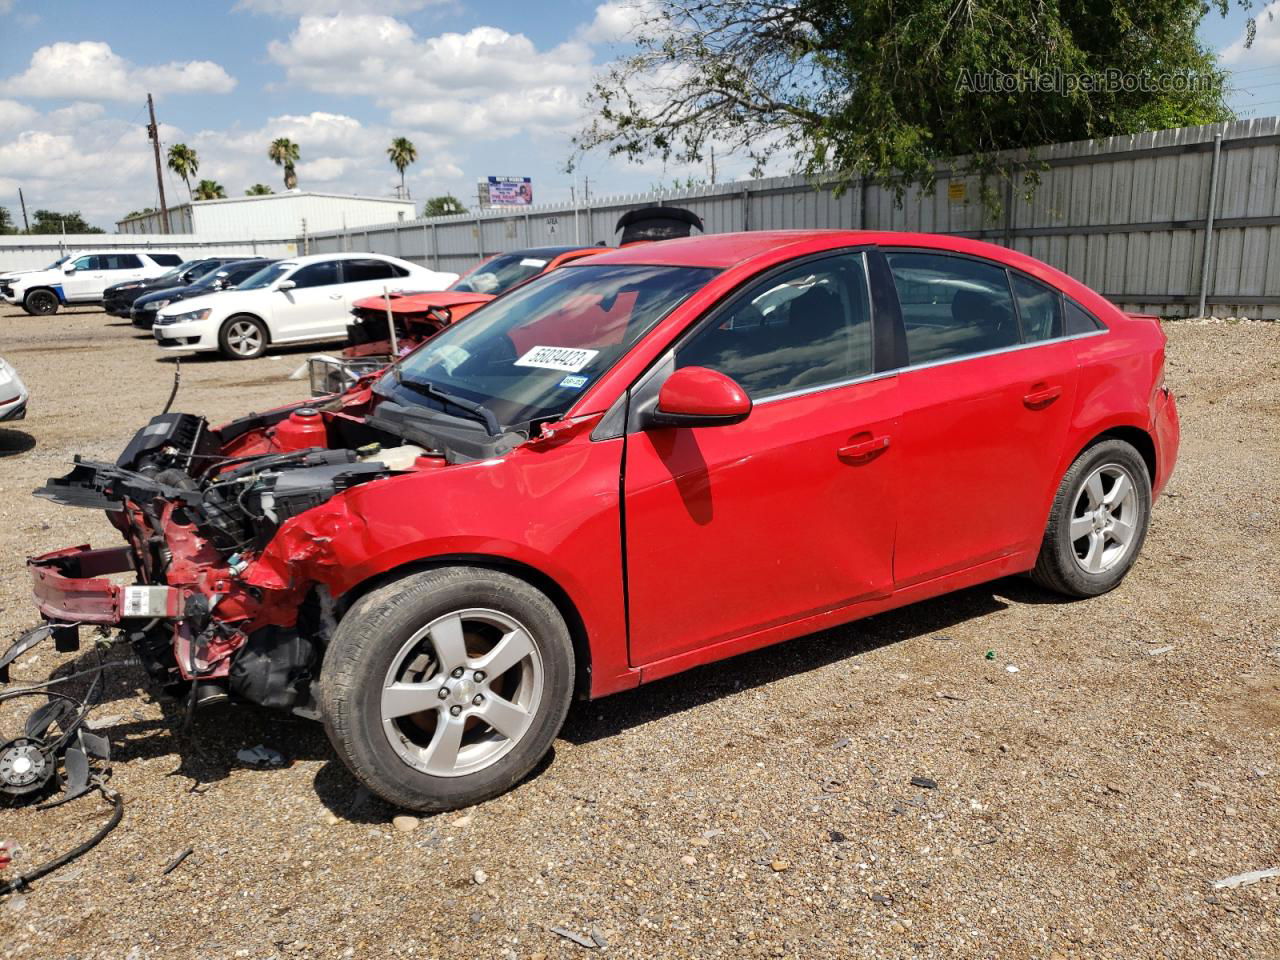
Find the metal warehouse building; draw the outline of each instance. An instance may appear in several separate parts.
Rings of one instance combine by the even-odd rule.
[[[164,231],[162,217],[158,212],[117,221],[117,232],[121,234],[198,234],[205,237],[233,237],[243,240],[271,240],[298,237],[316,232],[386,223],[415,218],[414,201],[383,197],[367,197],[311,192],[291,191],[285,193],[260,196],[245,196],[203,201],[192,201],[172,206],[168,209],[170,230]]]

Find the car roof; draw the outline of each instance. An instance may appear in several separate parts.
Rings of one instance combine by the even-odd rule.
[[[358,259],[377,259],[412,264],[390,255],[368,252],[335,252],[331,253],[321,253],[285,258],[284,262],[291,264],[303,265],[323,261]]]
[[[631,245],[591,258],[590,265],[631,264],[706,267],[726,269],[779,250],[823,239],[833,245],[927,246],[986,256],[999,262],[1016,265],[1027,258],[1005,247],[981,241],[949,235],[875,230],[777,230],[716,234]]]
[[[593,249],[588,245],[568,245],[566,246],[549,246],[525,248],[497,254],[494,256],[513,256],[554,258],[563,254],[582,250]]]

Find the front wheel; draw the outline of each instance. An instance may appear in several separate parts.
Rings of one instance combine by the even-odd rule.
[[[565,718],[573,693],[574,655],[568,629],[556,606],[543,594],[519,578],[483,568],[451,567],[409,575],[360,599],[343,618],[325,655],[320,684],[320,706],[329,738],[346,765],[370,790],[397,806],[429,813],[475,804],[505,792],[527,775],[548,751]]]
[[[59,308],[59,301],[56,295],[50,290],[39,289],[32,291],[25,296],[23,303],[24,308],[30,315],[45,316],[55,314]]]
[[[252,316],[241,315],[232,317],[225,322],[219,334],[219,344],[222,354],[229,359],[245,360],[258,358],[265,352],[268,342],[268,334],[262,321]]]
[[[1086,449],[1069,468],[1062,481],[1052,507],[1046,532],[1032,577],[1041,586],[1073,597],[1095,597],[1116,587],[1131,568],[1141,549],[1147,532],[1152,501],[1150,476],[1144,460],[1133,446],[1122,440],[1108,439]]]

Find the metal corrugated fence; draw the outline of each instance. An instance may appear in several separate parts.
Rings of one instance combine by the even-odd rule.
[[[483,256],[537,245],[616,242],[614,224],[626,209],[668,201],[696,212],[710,233],[760,229],[846,228],[917,230],[977,237],[1013,247],[1061,268],[1129,310],[1192,316],[1200,311],[1206,221],[1212,217],[1213,241],[1204,292],[1207,312],[1218,316],[1280,316],[1280,118],[1273,117],[1049,146],[1002,156],[999,162],[1015,175],[990,181],[1001,199],[995,217],[982,202],[980,177],[939,166],[936,189],[928,194],[911,187],[899,206],[891,190],[870,184],[856,185],[840,195],[803,177],[769,178],[666,193],[648,193],[594,200],[590,207],[544,207],[420,220],[325,233],[298,239],[312,252],[368,249],[461,273]],[[1026,172],[1039,176],[1039,184],[1027,200],[1018,185]],[[1217,165],[1213,209],[1210,213],[1211,184]]]

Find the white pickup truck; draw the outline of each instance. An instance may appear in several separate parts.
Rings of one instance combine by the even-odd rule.
[[[104,290],[109,286],[130,280],[145,279],[160,275],[182,262],[182,257],[175,252],[144,249],[107,250],[73,253],[59,264],[48,269],[12,274],[0,279],[0,298],[10,304],[22,306],[29,314],[41,316],[55,314],[61,305],[101,303]]]

